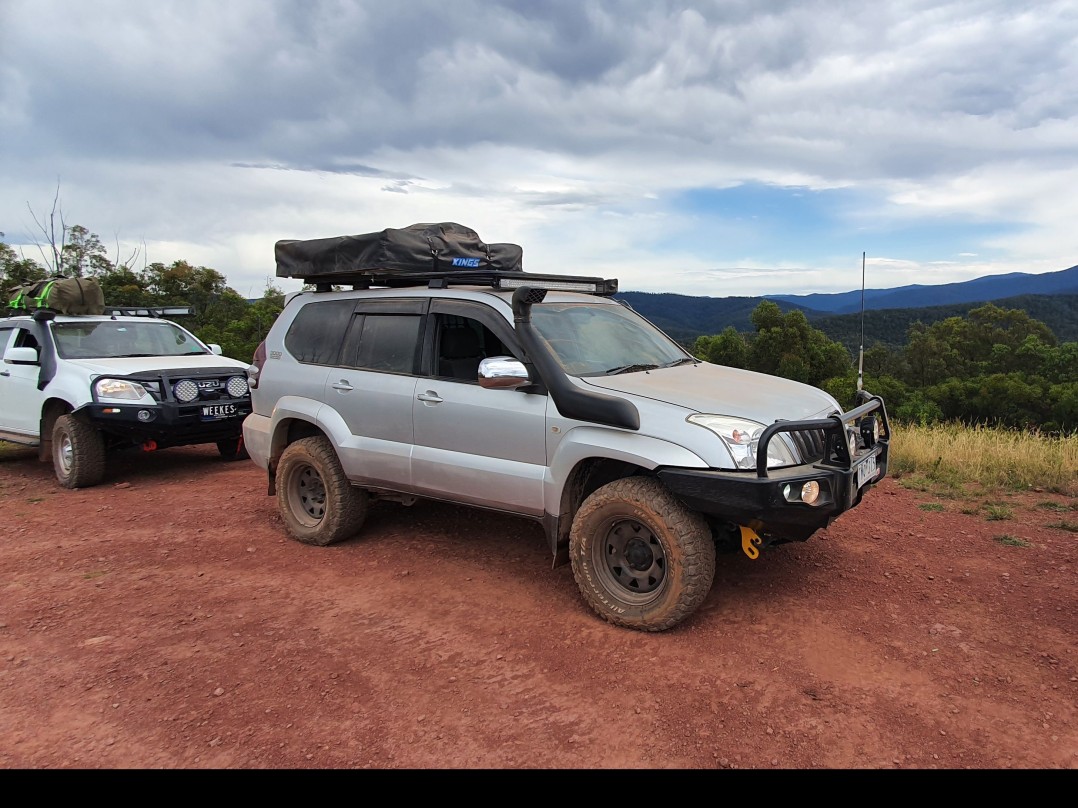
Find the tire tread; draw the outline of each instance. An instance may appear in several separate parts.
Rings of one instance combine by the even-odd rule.
[[[713,584],[716,566],[715,544],[708,524],[702,516],[686,507],[655,478],[637,476],[616,480],[596,490],[584,501],[574,518],[570,536],[570,554],[574,575],[581,593],[590,607],[606,620],[614,625],[649,632],[668,630],[688,618],[706,598]],[[676,584],[681,587],[681,593],[672,604],[640,617],[627,617],[610,610],[580,570],[580,532],[593,514],[613,502],[630,502],[653,512],[659,523],[668,528],[678,541],[677,557],[682,571]]]

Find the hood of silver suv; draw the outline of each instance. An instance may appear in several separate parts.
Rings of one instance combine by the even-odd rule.
[[[745,418],[767,425],[778,419],[795,420],[824,417],[833,412],[841,412],[841,406],[828,394],[816,387],[774,376],[702,362],[698,364],[605,376],[583,377],[578,380],[606,391],[624,393],[664,402],[705,413],[728,415]]]

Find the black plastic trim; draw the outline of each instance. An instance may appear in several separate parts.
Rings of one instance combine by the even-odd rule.
[[[548,390],[560,413],[566,418],[602,424],[638,431],[640,425],[639,413],[633,402],[605,394],[580,389],[571,382],[536,333],[530,319],[530,306],[545,299],[546,291],[525,286],[517,289],[513,294],[512,303],[517,334],[532,367]]]

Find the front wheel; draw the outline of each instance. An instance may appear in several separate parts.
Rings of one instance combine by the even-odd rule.
[[[584,501],[574,518],[570,534],[570,556],[574,577],[587,604],[607,621],[618,626],[650,632],[661,631],[678,624],[694,612],[709,594],[715,576],[716,552],[711,532],[704,518],[681,503],[655,478],[636,477],[619,479],[597,489]]]
[[[324,437],[314,436],[295,441],[284,450],[276,470],[276,485],[279,510],[289,535],[303,543],[326,546],[353,536],[360,530],[367,516],[369,501],[366,491],[352,486],[342,468],[333,447]]]
[[[105,472],[106,456],[103,438],[95,427],[69,414],[57,418],[52,431],[52,459],[55,475],[62,486],[70,489],[91,487],[101,482]]]

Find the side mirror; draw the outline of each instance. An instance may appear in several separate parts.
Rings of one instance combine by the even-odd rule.
[[[222,349],[220,345],[215,343],[209,343],[208,346],[213,354],[218,355],[222,355],[223,353]]]
[[[531,384],[531,380],[523,363],[510,356],[487,357],[480,362],[478,372],[478,382],[481,387],[489,389],[513,389]]]
[[[39,360],[37,350],[31,347],[11,347],[5,350],[3,357],[4,362],[15,364],[38,364]]]

